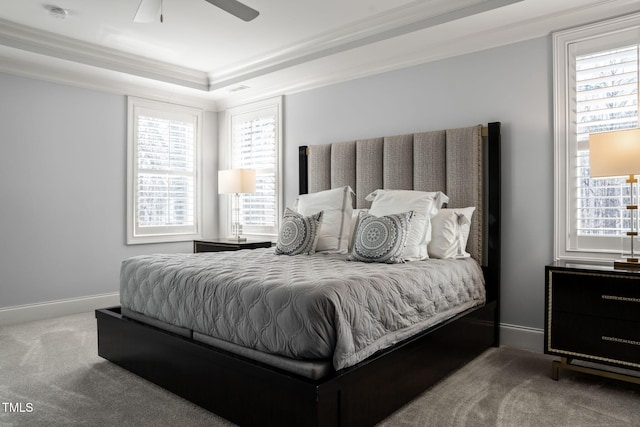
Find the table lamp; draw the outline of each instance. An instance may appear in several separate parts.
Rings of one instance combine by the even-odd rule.
[[[240,223],[239,214],[240,208],[239,204],[240,200],[240,194],[247,193],[253,193],[256,189],[256,171],[252,169],[233,169],[229,170],[220,170],[218,173],[218,194],[234,194],[232,208],[234,221],[232,227],[232,235],[227,240],[239,242],[248,240],[240,236]]]
[[[626,181],[630,187],[630,204],[626,206],[631,218],[631,229],[625,234],[631,238],[630,255],[626,260],[614,261],[614,268],[623,269],[640,269],[640,263],[634,252],[634,240],[638,234],[637,227],[637,217],[638,205],[634,203],[634,184],[638,182],[634,175],[640,174],[640,129],[631,129],[619,131],[598,133],[589,135],[590,174],[591,178],[600,178],[622,176],[628,176]]]

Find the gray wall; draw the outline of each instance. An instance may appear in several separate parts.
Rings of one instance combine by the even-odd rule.
[[[502,47],[287,96],[285,102],[285,203],[290,206],[298,191],[297,166],[297,146],[465,126],[496,121],[503,122],[502,267],[502,299],[501,314],[503,323],[535,328],[543,328],[544,294],[544,265],[552,260],[553,198],[552,68],[550,39],[546,37]]]
[[[125,242],[126,164],[126,134],[127,106],[126,97],[4,74],[0,76],[0,308],[117,292],[121,260],[129,256],[154,252],[192,251],[190,242],[168,244],[127,246]],[[207,113],[205,121],[205,175],[211,183],[216,162],[215,135],[216,115]],[[211,219],[213,207],[210,200],[205,206],[206,216]],[[207,221],[205,231],[212,235],[212,221]]]
[[[552,258],[553,173],[551,47],[550,38],[538,39],[287,96],[284,103],[285,141],[285,203],[290,205],[297,194],[297,146],[501,121],[503,125],[503,286],[502,323],[538,328],[543,328],[543,267]],[[121,260],[132,255],[155,252],[191,251],[190,243],[125,246],[126,151],[126,97],[2,74],[0,78],[0,308],[118,291],[118,273]],[[207,113],[205,125],[205,183],[215,183],[217,115]],[[216,190],[205,186],[205,236],[215,236]]]

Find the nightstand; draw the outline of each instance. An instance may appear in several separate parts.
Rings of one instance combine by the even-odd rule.
[[[611,369],[604,365],[631,370],[640,370],[640,271],[614,270],[612,266],[558,261],[546,266],[545,293],[545,353],[560,356],[562,361],[552,361],[552,378],[558,381],[558,369],[568,369],[628,381],[640,384],[640,373],[628,371],[624,373]],[[589,364],[575,361],[594,362]]]
[[[234,251],[244,249],[267,248],[272,246],[272,242],[270,241],[255,239],[249,239],[245,241],[237,242],[224,239],[214,239],[210,240],[194,240],[194,253],[207,252]]]

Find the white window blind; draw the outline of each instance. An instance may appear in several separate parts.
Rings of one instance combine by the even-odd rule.
[[[280,139],[280,100],[243,107],[239,107],[231,111],[231,168],[247,168],[256,170],[256,189],[255,193],[241,195],[239,210],[240,222],[243,234],[252,235],[266,235],[273,236],[277,235],[280,211],[280,183],[278,173],[279,167]]]
[[[624,236],[631,226],[626,206],[630,203],[629,187],[624,178],[602,179],[591,179],[589,172],[589,153],[588,146],[589,134],[636,128],[638,124],[638,44],[614,49],[610,49],[576,57],[576,79],[577,151],[576,171],[577,183],[576,216],[577,220],[576,231],[578,236]]]
[[[129,164],[130,168],[129,227],[128,243],[138,243],[162,241],[187,240],[198,235],[199,225],[199,215],[197,155],[199,142],[198,131],[200,120],[200,113],[195,110],[143,100],[130,99],[130,135]]]

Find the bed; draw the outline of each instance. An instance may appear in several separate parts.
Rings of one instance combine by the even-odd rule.
[[[365,197],[377,189],[446,192],[450,209],[474,206],[477,211],[468,227],[468,259],[413,261],[402,264],[368,264],[344,260],[344,254],[275,256],[273,248],[219,254],[185,254],[128,260],[122,267],[142,283],[128,287],[128,278],[121,289],[122,306],[96,310],[99,355],[239,425],[318,426],[359,426],[376,424],[436,382],[498,342],[500,259],[500,122],[487,125],[305,147],[300,147],[300,195],[315,194],[344,187],[355,190],[355,209],[369,209],[372,202]],[[373,299],[389,300],[402,312],[405,306],[388,295],[370,297],[368,289],[389,288],[375,282],[379,270],[399,279],[395,293],[403,298],[414,292],[403,287],[410,281],[424,282],[420,275],[446,275],[458,268],[460,277],[471,277],[472,287],[441,296],[437,301],[460,300],[451,307],[430,308],[413,293],[410,303],[434,312],[435,316],[420,318],[406,327],[399,327],[392,321],[378,322],[380,308],[366,307],[367,330],[358,332],[348,318],[354,307]],[[278,307],[295,305],[296,314],[306,305],[333,318],[347,319],[337,323],[344,332],[327,331],[320,318],[304,321],[292,331],[269,330],[275,316],[294,317]],[[365,284],[347,284],[348,289],[363,289],[364,299],[349,302],[344,310],[332,301],[330,307],[317,302],[316,294],[332,294],[334,282],[351,274],[356,278],[368,277]],[[223,287],[241,281],[246,312],[256,313],[245,329],[232,313],[214,322],[209,319],[223,312],[227,294],[238,292]],[[198,276],[206,275],[205,265],[217,263],[226,266],[210,275],[220,282],[210,289],[197,285],[180,297],[176,290],[188,289]],[[156,273],[179,261],[168,276],[185,276],[182,285],[154,286]],[[264,264],[264,283],[253,283],[259,279],[233,276],[233,262],[259,272]],[[303,335],[302,341],[332,344],[315,346],[316,353],[298,353],[298,344],[289,337]],[[252,299],[250,289],[268,288],[274,307]],[[272,277],[288,276],[288,288],[270,287]],[[217,293],[220,306],[198,299],[206,293]],[[392,329],[395,335],[375,335],[376,329]],[[293,296],[291,288],[304,288],[303,297]],[[437,287],[426,292],[436,295]],[[281,302],[294,299],[296,304]]]

